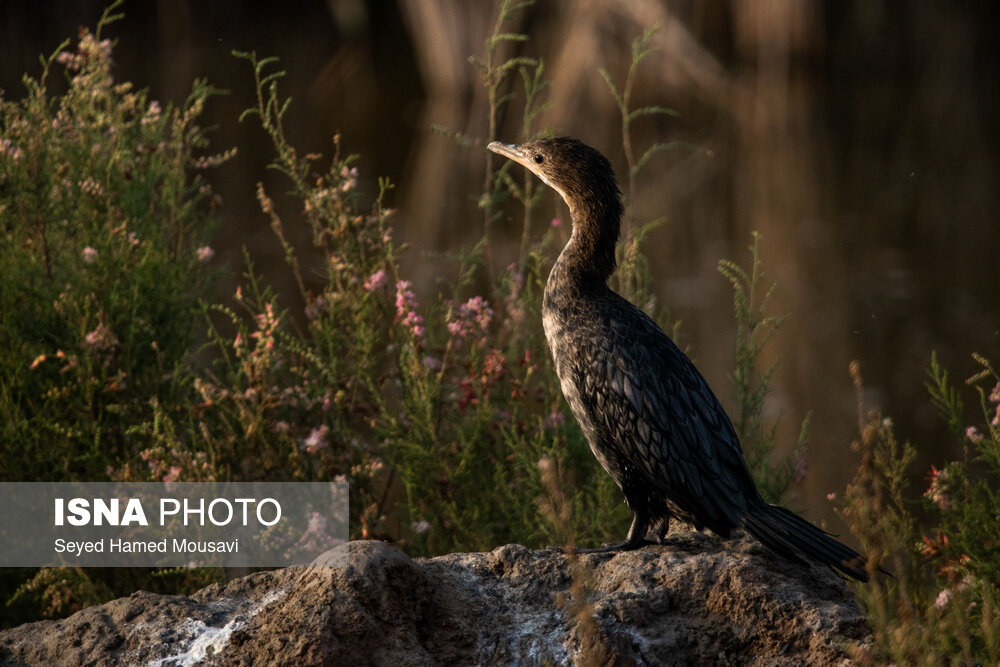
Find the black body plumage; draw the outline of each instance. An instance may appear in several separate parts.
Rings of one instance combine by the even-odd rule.
[[[739,440],[725,411],[694,364],[647,315],[609,288],[606,282],[615,269],[615,250],[623,208],[612,166],[601,153],[574,139],[558,137],[515,146],[493,142],[488,148],[527,167],[560,194],[569,208],[573,224],[572,236],[552,268],[543,297],[543,324],[562,390],[597,459],[620,487],[635,517],[625,542],[605,548],[636,548],[647,543],[650,530],[658,541],[664,537],[671,517],[728,537],[733,528],[742,527],[775,552],[795,561],[806,559],[822,563],[858,580],[867,580],[863,557],[790,511],[763,501],[745,464]]]

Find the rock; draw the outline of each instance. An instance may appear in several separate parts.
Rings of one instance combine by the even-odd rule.
[[[388,544],[369,541],[352,542],[327,555],[341,566],[310,566],[258,573],[202,590],[190,597],[156,595],[142,592],[82,611],[64,620],[36,622],[0,632],[0,663],[7,665],[340,665],[537,665],[541,664],[658,665],[716,664],[753,665],[847,664],[847,649],[870,643],[868,626],[844,583],[828,570],[786,563],[747,537],[726,542],[708,534],[672,533],[666,545],[613,554],[585,554],[572,559],[558,552],[507,545],[488,553],[453,554],[429,559],[411,559]]]

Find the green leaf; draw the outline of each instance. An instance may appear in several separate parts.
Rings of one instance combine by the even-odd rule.
[[[516,42],[525,42],[529,39],[528,35],[519,33],[498,33],[491,36],[486,42],[491,46],[499,42],[509,41]]]
[[[598,70],[606,82],[613,96],[618,103],[619,107],[624,108],[624,101],[622,95],[617,86],[614,82],[610,74],[603,67]]]
[[[272,63],[280,62],[280,58],[276,56],[268,56],[256,62],[257,67],[258,71],[262,71],[264,67]]]
[[[933,404],[947,423],[950,431],[962,439],[964,431],[962,424],[963,403],[956,388],[950,384],[947,371],[940,365],[935,350],[931,356],[931,364],[926,373],[930,381],[925,383]]]
[[[665,115],[677,117],[679,115],[677,111],[669,108],[658,106],[645,106],[631,111],[628,115],[628,119],[631,121],[640,116],[661,115]]]
[[[513,68],[523,66],[529,66],[534,67],[538,65],[538,60],[530,57],[523,56],[521,57],[515,57],[506,61],[499,67],[499,71],[505,74]]]
[[[634,166],[632,170],[632,176],[635,177],[650,159],[659,153],[676,148],[685,144],[685,142],[675,141],[670,142],[656,143],[646,150]]]
[[[282,78],[286,75],[286,71],[278,71],[268,74],[261,78],[261,86],[264,86],[270,83]]]

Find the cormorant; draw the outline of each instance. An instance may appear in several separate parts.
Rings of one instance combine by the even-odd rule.
[[[665,537],[671,517],[728,537],[735,527],[743,528],[776,553],[797,562],[814,561],[866,582],[865,558],[789,510],[764,502],[746,465],[739,440],[728,416],[694,364],[646,314],[608,287],[607,282],[616,267],[615,252],[624,206],[611,164],[601,153],[577,140],[565,136],[516,145],[493,141],[488,149],[523,165],[560,194],[572,215],[572,234],[550,272],[543,297],[543,326],[564,395],[596,458],[619,486],[634,517],[625,541],[589,551],[629,550],[653,543],[645,538],[651,529],[658,543]]]

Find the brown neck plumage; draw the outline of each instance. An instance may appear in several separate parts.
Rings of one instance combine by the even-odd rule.
[[[563,196],[570,210],[573,227],[572,238],[560,256],[559,262],[567,273],[586,283],[605,283],[616,268],[615,249],[619,234],[623,210],[620,193],[609,165],[605,174],[583,174],[564,189]]]

